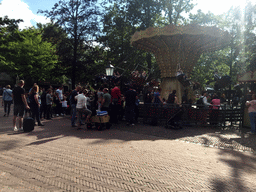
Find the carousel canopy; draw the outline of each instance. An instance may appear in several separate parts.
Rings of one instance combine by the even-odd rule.
[[[158,63],[160,67],[162,77],[174,77],[177,70],[177,66],[180,66],[183,71],[189,74],[192,71],[195,64],[203,52],[214,51],[222,48],[228,45],[230,41],[230,37],[229,33],[221,30],[216,27],[209,27],[196,25],[176,26],[172,25],[168,25],[162,28],[155,28],[151,27],[143,31],[139,31],[134,34],[131,39],[131,45],[145,51],[150,52],[154,54]]]
[[[245,73],[241,74],[238,75],[238,81],[241,82],[256,82],[256,70],[254,71],[249,71]]]

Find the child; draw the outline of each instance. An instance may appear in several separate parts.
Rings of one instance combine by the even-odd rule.
[[[62,106],[63,116],[66,115],[67,103],[67,98],[68,97],[64,96],[64,100],[62,102]]]

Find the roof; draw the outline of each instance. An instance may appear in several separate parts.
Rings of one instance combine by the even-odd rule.
[[[254,71],[248,71],[244,73],[238,75],[238,82],[256,82],[256,70]]]

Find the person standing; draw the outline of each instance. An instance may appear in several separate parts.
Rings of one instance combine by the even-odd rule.
[[[45,88],[43,88],[40,93],[40,98],[41,102],[40,109],[40,118],[41,118],[43,117],[45,120],[46,116],[47,105],[46,102],[46,94],[47,94],[45,90]]]
[[[255,129],[256,123],[256,101],[255,94],[252,95],[252,99],[251,101],[247,101],[246,104],[247,107],[248,105],[248,110],[250,121],[251,126],[251,130],[250,134],[256,134],[256,127]]]
[[[184,90],[184,93],[182,97],[182,104],[187,105],[189,104],[188,97],[188,90],[186,90],[188,89]]]
[[[103,89],[104,88],[100,87],[97,93],[98,102],[97,100],[98,109],[100,109],[102,104],[103,95],[104,93],[103,94]]]
[[[35,117],[36,119],[39,127],[40,126],[44,126],[41,122],[39,113],[40,111],[39,94],[39,89],[38,85],[34,85],[30,93],[29,94],[30,105],[32,114],[32,117],[35,121]]]
[[[118,84],[117,83],[113,89],[112,88],[111,95],[111,100],[112,104],[111,109],[111,113],[110,118],[112,123],[116,123],[117,125],[118,121],[118,117],[121,107],[121,94],[120,85]]]
[[[51,111],[52,103],[53,99],[51,93],[52,95],[52,90],[50,89],[47,90],[46,99],[46,103],[47,107],[46,112],[46,119],[49,120],[51,119],[51,114],[52,116]]]
[[[64,117],[66,115],[67,107],[68,104],[66,103],[68,103],[67,100],[66,96],[64,96],[64,98],[62,102],[62,110]]]
[[[219,114],[220,102],[220,98],[218,97],[219,96],[214,94],[211,102],[212,106],[212,109],[210,115],[210,124],[215,125],[217,125],[218,121]]]
[[[9,85],[7,85],[5,90],[3,92],[2,104],[4,104],[4,112],[5,114],[3,115],[8,117],[10,112],[10,108],[13,100],[12,99],[12,93],[11,86]]]
[[[77,88],[76,89],[72,91],[70,98],[71,110],[71,126],[73,127],[77,127],[76,123],[75,125],[76,115],[76,110],[77,100],[75,98],[81,90],[81,86],[79,85],[75,87]]]
[[[203,125],[207,124],[207,118],[209,106],[212,106],[210,105],[212,104],[208,103],[207,98],[207,91],[203,91],[201,96],[199,100],[201,99],[202,100],[202,104],[200,104],[200,101],[198,105],[199,109],[197,114],[198,116],[197,115],[197,120],[201,122],[201,124],[205,124]]]
[[[135,109],[135,122],[138,123],[139,113],[139,105],[140,101],[139,96],[136,96]],[[164,102],[164,99],[163,100]]]
[[[14,109],[13,126],[14,131],[18,131],[23,129],[22,127],[23,121],[23,117],[25,108],[29,109],[30,107],[28,105],[27,101],[25,97],[25,91],[23,87],[25,83],[23,80],[20,80],[18,84],[18,86],[13,89],[13,93]],[[17,118],[19,115],[19,130],[16,126]]]
[[[168,96],[167,102],[168,106],[175,107],[177,106],[175,105],[179,105],[178,99],[176,95],[176,90],[171,91],[173,92]]]
[[[111,95],[109,93],[108,88],[104,88],[103,91],[104,95],[103,93],[102,104],[101,111],[107,111],[109,114],[109,108],[111,101]]]
[[[126,90],[125,97],[125,117],[127,121],[127,125],[131,125],[134,126],[135,118],[135,109],[137,93],[136,92],[131,86],[127,92]]]
[[[161,91],[161,88],[158,88],[156,92],[154,93],[154,97],[152,103],[153,101],[153,103],[156,107],[160,106],[160,103],[163,103],[162,99],[160,95]]]
[[[57,96],[58,100],[59,101],[55,104],[57,105],[56,108],[56,116],[58,117],[60,114],[62,116],[63,115],[62,111],[62,107],[63,95],[63,89],[62,91],[63,87],[64,86],[60,86],[56,91]]]

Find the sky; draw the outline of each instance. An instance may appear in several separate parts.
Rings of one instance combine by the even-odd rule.
[[[36,13],[39,9],[44,10],[51,10],[55,3],[56,3],[60,0],[0,0],[0,17],[2,17],[6,15],[11,19],[23,19],[24,22],[20,23],[19,28],[23,29],[27,27],[35,26],[37,22],[44,23],[46,23],[50,21],[42,15]],[[228,11],[229,10],[231,6],[239,6],[244,7],[246,0],[193,0],[195,1],[193,2],[198,4],[192,13],[196,13],[196,10],[200,9],[204,12],[206,13],[210,11],[217,15],[217,14],[221,14]],[[251,0],[251,2],[256,3],[256,0]]]

